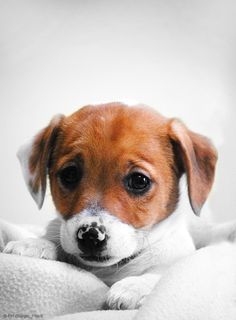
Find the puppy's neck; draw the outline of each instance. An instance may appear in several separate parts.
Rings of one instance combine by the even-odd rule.
[[[179,195],[180,193],[178,204],[175,210],[172,214],[162,221],[155,225],[152,229],[150,233],[150,241],[158,242],[163,240],[171,236],[175,233],[180,233],[188,230],[188,222],[190,217],[194,216],[192,209],[189,202],[187,187],[186,175],[183,175],[179,183]]]
[[[149,243],[152,244],[156,243],[157,244],[161,242],[165,241],[170,237],[177,232],[178,233],[182,230],[187,228],[186,221],[186,213],[176,210],[168,217],[162,221],[155,225],[150,229],[147,231],[148,239]]]

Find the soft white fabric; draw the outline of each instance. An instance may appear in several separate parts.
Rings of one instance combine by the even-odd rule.
[[[167,270],[139,311],[94,311],[102,308],[108,288],[98,279],[90,273],[65,263],[4,254],[0,253],[0,317],[4,317],[4,314],[27,316],[36,315],[42,315],[46,318],[66,314],[67,316],[58,317],[58,319],[98,320],[103,319],[168,320],[236,320],[236,244],[222,243],[201,249],[177,263]],[[0,223],[0,229],[7,227],[0,235],[4,235],[3,243],[9,238],[12,230],[10,224]],[[25,235],[20,233],[23,238]],[[78,314],[70,315],[77,312]]]
[[[136,315],[137,310],[113,310],[110,310],[106,311],[101,311],[85,312],[74,314],[72,314],[56,317],[52,319],[56,320],[54,319],[61,320],[130,320],[134,319],[135,313]]]
[[[67,320],[71,319],[78,320],[103,320],[107,319],[120,320],[204,320],[236,320],[236,248],[235,244],[224,243],[201,249],[194,254],[177,263],[166,272],[140,310],[136,311],[101,311],[56,317],[59,320]]]
[[[139,311],[135,320],[150,320],[154,319],[163,320],[235,320],[236,318],[236,244],[222,243],[201,249],[192,255],[185,258],[167,270],[164,275]]]
[[[85,311],[101,309],[105,299],[105,295],[108,289],[107,286],[92,274],[68,264],[60,262],[19,256],[0,253],[0,318],[4,318],[4,315],[11,314],[24,316],[41,315],[45,317]]]

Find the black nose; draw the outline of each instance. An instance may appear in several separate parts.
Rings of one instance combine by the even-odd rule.
[[[105,228],[103,225],[99,226],[95,223],[90,224],[92,225],[82,225],[78,230],[77,236],[78,246],[81,251],[87,255],[96,255],[100,252],[104,250],[107,242],[107,236],[105,232]]]

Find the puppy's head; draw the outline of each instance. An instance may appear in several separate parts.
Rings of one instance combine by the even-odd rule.
[[[208,139],[187,129],[179,120],[166,118],[149,108],[141,106],[129,107],[120,103],[113,103],[96,106],[86,106],[68,117],[58,116],[52,120],[50,124],[35,137],[31,143],[21,149],[18,154],[29,190],[40,208],[42,206],[45,192],[47,174],[49,177],[52,197],[56,208],[62,218],[61,235],[61,243],[64,250],[69,253],[74,255],[85,264],[95,266],[108,266],[136,255],[140,249],[140,242],[142,238],[143,230],[149,230],[156,224],[166,218],[175,210],[178,200],[178,186],[180,177],[185,172],[187,176],[189,200],[195,214],[199,214],[213,183],[216,158],[216,152]]]

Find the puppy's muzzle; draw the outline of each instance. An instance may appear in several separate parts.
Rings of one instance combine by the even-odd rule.
[[[105,227],[102,225],[98,226],[96,222],[95,222],[90,225],[83,225],[78,229],[77,236],[77,240],[79,249],[84,253],[84,256],[96,256],[100,255],[102,251],[106,248],[107,240],[107,236]]]

